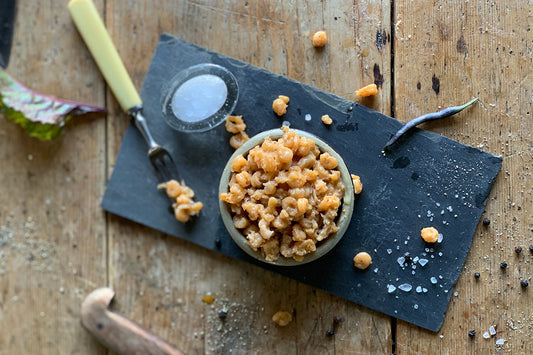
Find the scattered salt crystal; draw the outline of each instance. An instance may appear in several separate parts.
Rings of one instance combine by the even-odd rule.
[[[439,233],[437,243],[441,243],[443,239],[443,237],[442,233]]]
[[[443,278],[443,276],[442,275],[437,276],[440,277],[438,278],[442,280]]]
[[[505,340],[503,339],[500,339],[496,340],[496,345],[504,345]]]
[[[425,248],[425,251],[426,253],[430,251],[430,249],[429,248]]]
[[[411,266],[413,270],[416,269],[416,265],[413,265]]]
[[[417,274],[416,273],[413,269],[412,274],[413,275]]]
[[[283,121],[282,126],[290,127],[290,122],[288,121]]]
[[[387,289],[388,293],[391,293],[395,291],[396,289],[397,288],[393,285],[387,285]]]
[[[416,288],[416,292],[418,293],[422,293],[422,287],[421,286],[417,286]]]
[[[404,243],[406,246],[408,243],[407,239]]]
[[[441,210],[440,214],[443,215],[445,214],[445,210]]]
[[[422,289],[424,293],[427,293],[428,291],[428,289],[426,288],[424,288]]]
[[[438,254],[441,258],[443,254],[444,253],[440,252]]]
[[[392,254],[392,249],[388,249],[386,250],[389,255]]]
[[[419,258],[418,256],[417,256],[413,258],[413,262],[416,264],[418,262]]]
[[[402,256],[398,258],[397,261],[400,266],[403,267],[405,262],[405,258]]]
[[[312,118],[310,114],[306,114],[305,117],[305,121],[311,121]]]
[[[490,326],[489,331],[490,335],[492,336],[496,334],[496,331],[495,326]]]
[[[441,339],[445,337],[444,336],[442,333],[440,336]]]
[[[451,205],[447,207],[447,209],[449,212],[453,212],[453,209]]]
[[[406,292],[410,292],[412,289],[412,285],[408,284],[409,283],[406,283],[399,285],[398,288],[403,291]]]
[[[431,283],[433,284],[437,284],[437,279],[435,277],[431,277],[430,280]]]
[[[419,259],[418,264],[419,262],[420,266],[424,267],[428,262],[428,260],[426,259]]]
[[[444,290],[445,293],[448,293],[450,291],[448,290]],[[444,287],[442,285],[439,286]]]
[[[399,250],[400,248],[400,246],[396,246],[396,249]]]
[[[438,207],[442,206],[441,205],[441,204],[437,202],[436,205]]]
[[[455,298],[456,297],[458,296],[458,292],[456,290],[454,293]]]
[[[436,256],[432,255],[429,257],[433,258]]]
[[[490,336],[488,332],[484,332],[483,334],[483,338],[487,339],[491,337]]]
[[[394,310],[394,313],[397,314],[399,312],[396,310]]]
[[[379,269],[377,268],[376,267],[373,271],[375,272],[373,273],[377,273]]]

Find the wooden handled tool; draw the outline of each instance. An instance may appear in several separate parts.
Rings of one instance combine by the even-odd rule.
[[[114,352],[120,355],[143,355],[147,354],[158,355],[183,355],[181,352],[163,340],[154,335],[129,319],[121,315],[110,311],[108,307],[114,295],[114,291],[109,288],[106,287],[97,289],[87,296],[82,305],[81,310],[81,318],[83,326],[101,342],[105,346]]]

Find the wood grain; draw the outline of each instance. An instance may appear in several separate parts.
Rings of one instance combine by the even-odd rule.
[[[533,128],[531,96],[533,85],[530,75],[532,66],[531,47],[532,36],[526,14],[532,10],[532,4],[516,1],[501,3],[437,1],[433,3],[416,2],[395,2],[395,90],[396,116],[405,121],[426,112],[468,101],[471,97],[480,97],[480,103],[468,111],[444,122],[436,122],[425,127],[459,141],[503,156],[503,167],[490,196],[485,215],[491,222],[489,226],[479,226],[462,274],[457,285],[441,331],[436,335],[399,321],[397,332],[398,354],[423,353],[502,353],[525,354],[533,352],[531,326],[533,319],[530,311],[533,301],[529,291],[520,287],[520,280],[532,278],[532,254],[527,252],[516,255],[513,248],[520,244],[525,251],[532,242],[532,167]],[[485,340],[482,335],[492,324],[497,326],[498,335]],[[467,333],[472,329],[476,330],[476,338],[470,339]],[[505,260],[509,266],[502,271],[499,264]],[[503,346],[496,345],[497,338],[506,340]],[[475,271],[482,275],[477,282],[474,278]]]
[[[43,142],[29,137],[16,125],[2,117],[0,121],[0,146],[2,167],[0,171],[0,322],[0,354],[44,354],[73,353],[102,354],[106,352],[80,327],[79,316],[80,302],[93,288],[106,282],[106,245],[105,216],[99,207],[99,200],[105,188],[105,118],[71,120],[67,125],[67,134],[55,142]],[[83,45],[74,30],[67,14],[65,1],[49,3],[19,0],[13,48],[8,72],[30,88],[66,99],[104,105],[104,86],[88,55],[84,55]]]

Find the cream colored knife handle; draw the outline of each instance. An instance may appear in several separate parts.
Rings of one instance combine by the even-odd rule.
[[[107,31],[102,21],[92,0],[71,0],[68,6],[69,11],[74,22],[102,73],[104,77],[124,111],[127,112],[134,107],[143,104]]]

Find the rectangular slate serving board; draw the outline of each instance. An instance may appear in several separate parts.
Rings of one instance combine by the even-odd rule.
[[[501,158],[433,133],[416,129],[384,156],[382,147],[403,123],[358,104],[282,76],[163,34],[154,56],[141,93],[148,124],[156,140],[169,149],[179,168],[183,179],[195,190],[197,199],[205,203],[201,215],[191,223],[181,224],[167,210],[170,201],[163,192],[156,189],[157,177],[146,156],[146,143],[132,124],[127,130],[112,174],[103,197],[102,206],[107,211],[168,234],[282,274],[367,307],[436,332],[441,327],[449,301],[465,260],[492,185],[502,163]],[[287,120],[291,127],[314,133],[332,146],[344,159],[350,171],[360,176],[363,183],[363,193],[358,196],[350,227],[341,242],[329,254],[315,262],[290,268],[277,267],[257,262],[238,248],[225,229],[218,211],[218,182],[223,168],[233,151],[228,142],[230,137],[223,125],[204,133],[185,134],[170,129],[163,120],[161,109],[162,92],[171,78],[181,70],[199,63],[214,63],[226,67],[236,76],[240,90],[239,101],[233,113],[243,116],[248,126],[247,133],[251,136],[268,129],[279,128]],[[427,226],[435,226],[443,235],[443,241],[433,246],[426,245],[420,237],[420,229]],[[288,113],[280,119],[271,110],[272,101],[280,94],[290,96]],[[354,270],[352,258],[359,251],[368,251],[374,261],[367,271]],[[401,265],[397,260],[408,251],[412,258],[427,259],[427,264],[423,267],[420,262]],[[319,118],[328,113],[334,121],[331,127],[325,126]],[[214,241],[217,237],[222,241],[218,248]],[[311,121],[304,120],[306,113],[311,115]]]

